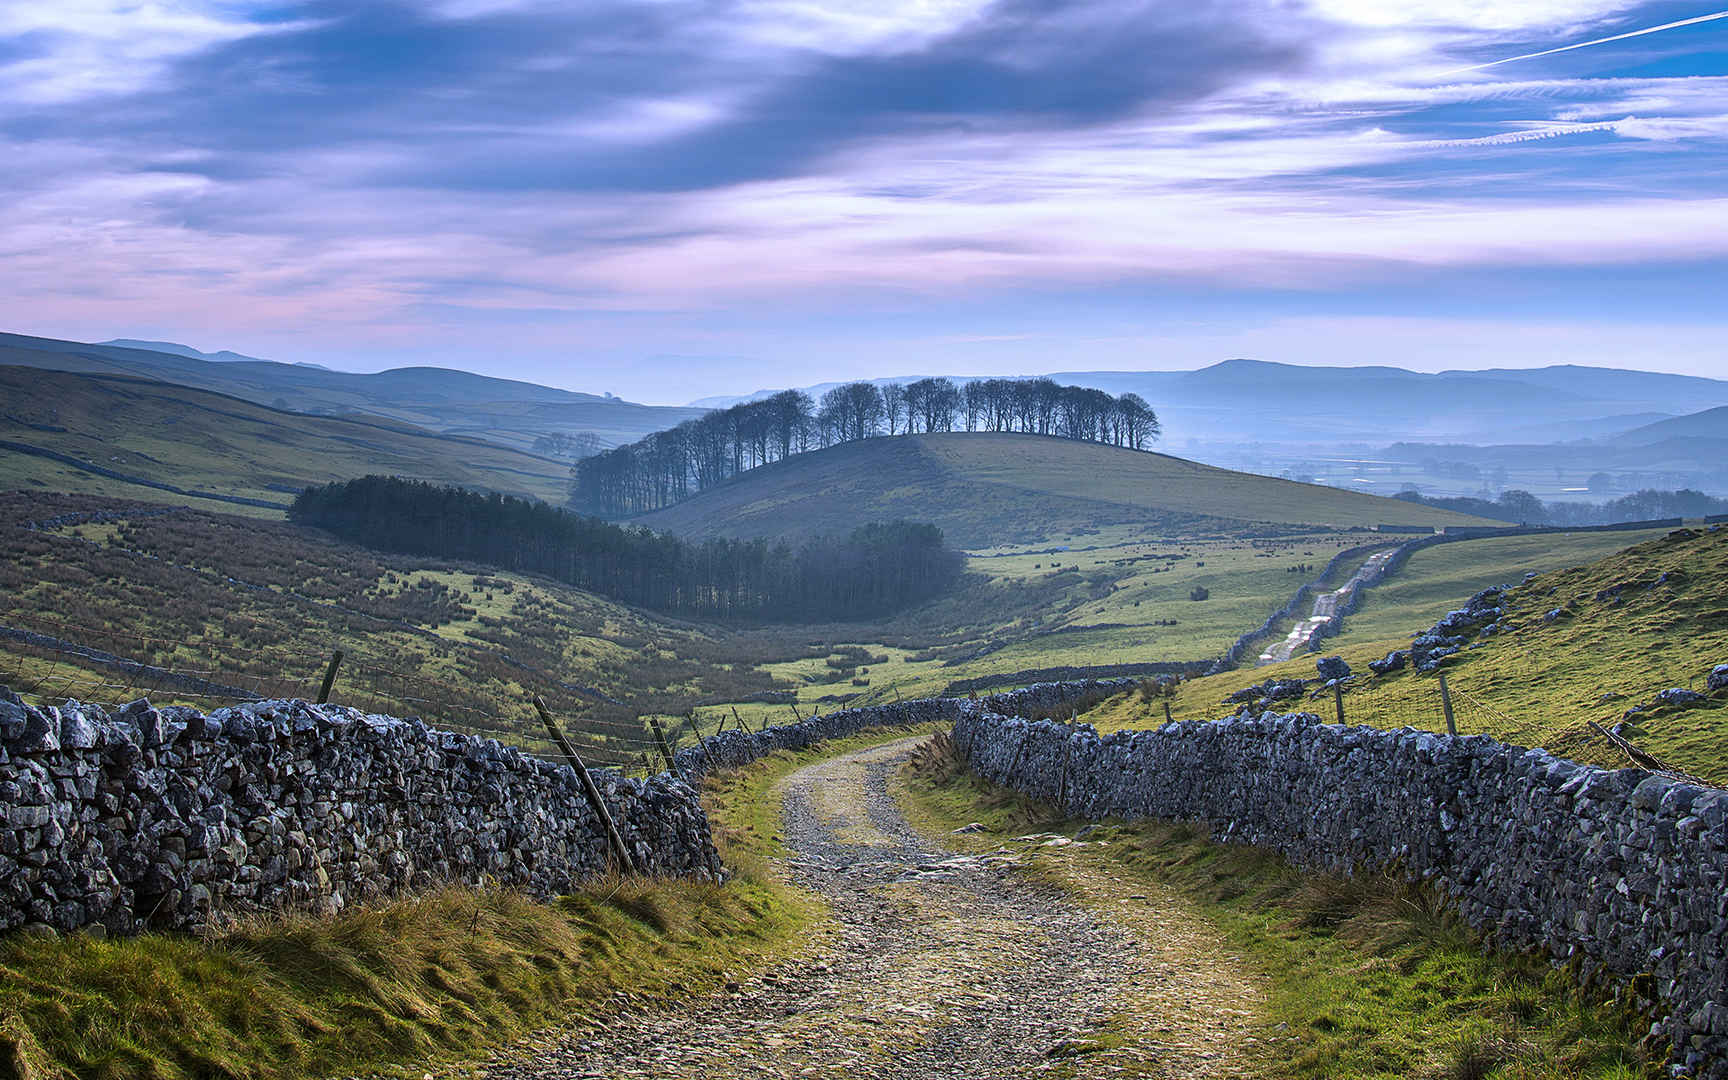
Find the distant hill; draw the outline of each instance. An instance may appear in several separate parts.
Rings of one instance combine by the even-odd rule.
[[[12,446],[0,446],[0,489],[35,488],[159,498],[171,496],[21,449],[25,447],[60,455],[116,474],[182,489],[285,505],[302,486],[376,473],[387,473],[563,502],[569,475],[565,463],[473,439],[429,432],[387,419],[319,417],[280,411],[226,395],[129,376],[69,373],[0,365],[0,440]]]
[[[113,344],[91,344],[0,333],[0,364],[78,372],[130,375],[224,393],[275,408],[334,415],[358,413],[405,422],[431,431],[468,434],[526,450],[537,435],[557,431],[594,433],[606,444],[629,442],[703,413],[700,409],[652,406],[445,368],[410,367],[369,374],[337,372],[315,366],[256,360],[229,353],[217,362],[188,347],[156,342],[185,352],[163,351]]]
[[[1624,446],[1648,446],[1676,439],[1728,440],[1728,406],[1722,406],[1645,425],[1623,433],[1611,441]]]
[[[1365,441],[1380,444],[1399,441],[1509,443],[1564,442],[1610,434],[1653,419],[1694,411],[1702,404],[1728,405],[1728,381],[1627,370],[1560,365],[1543,368],[1419,373],[1392,366],[1332,367],[1234,359],[1191,371],[1068,371],[1047,373],[1059,383],[1094,387],[1114,394],[1139,393],[1158,411],[1168,437],[1238,443],[1249,441],[1331,443]],[[736,398],[704,398],[699,404],[716,408],[772,393],[764,390]],[[878,384],[909,381],[911,375],[870,380]],[[816,394],[837,384],[825,383],[800,388]]]
[[[795,456],[742,474],[739,478],[666,509],[634,519],[639,523],[688,535],[795,536],[841,531],[864,521],[906,518],[938,524],[956,545],[974,550],[1004,544],[1028,544],[1112,525],[1140,525],[1174,534],[1242,528],[1246,523],[1329,524],[1338,526],[1488,524],[1482,519],[1338,489],[1225,470],[1174,457],[1064,439],[1015,434],[945,433],[862,440]]]
[[[1702,404],[1728,404],[1728,381],[1642,372],[1566,365],[1534,369],[1418,373],[1394,367],[1321,367],[1236,359],[1191,372],[1064,372],[1051,375],[1059,381],[1090,385],[1115,393],[1137,392],[1154,405],[1172,436],[1241,440],[1245,431],[1264,430],[1276,440],[1330,442],[1358,439],[1384,443],[1402,440],[1484,442],[1566,441],[1600,433],[1602,417],[1641,413],[1675,414],[1695,410]]]
[[[162,352],[185,357],[216,362],[270,362],[228,350],[209,353],[178,343],[132,339],[114,339],[99,344],[107,346]]]

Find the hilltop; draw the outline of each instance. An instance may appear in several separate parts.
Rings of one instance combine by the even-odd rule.
[[[74,372],[130,375],[219,392],[275,408],[327,414],[361,413],[444,433],[473,435],[520,448],[529,447],[536,435],[549,432],[592,432],[606,443],[627,442],[702,414],[704,410],[642,405],[613,398],[435,367],[406,367],[370,374],[339,372],[316,366],[256,360],[231,353],[190,355],[109,344],[92,344],[0,333],[0,364]]]
[[[174,492],[144,486],[139,480],[178,489],[285,506],[292,493],[313,484],[383,472],[562,502],[568,482],[565,463],[472,438],[437,434],[383,419],[321,417],[278,410],[222,394],[128,376],[78,374],[0,365],[0,441],[13,445],[0,449],[0,489],[30,487],[181,501]],[[133,481],[100,475],[67,462],[25,452],[23,446],[61,455]]]
[[[1495,525],[1483,519],[1353,492],[1221,469],[1166,455],[1066,439],[1003,433],[939,433],[868,439],[801,454],[763,466],[669,508],[633,519],[639,524],[689,535],[796,536],[849,529],[861,521],[912,518],[937,524],[957,546],[972,549],[1041,543],[1120,525],[1172,535],[1240,531],[1256,524],[1351,527],[1385,525]]]

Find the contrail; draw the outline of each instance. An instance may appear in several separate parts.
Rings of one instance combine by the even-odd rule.
[[[1507,63],[1551,55],[1563,52],[1632,38],[1667,30],[1728,18],[1728,10],[1713,13],[1601,38],[1457,69],[1442,74],[1449,75],[1488,68]]]

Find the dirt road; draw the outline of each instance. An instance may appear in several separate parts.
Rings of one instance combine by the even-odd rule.
[[[1016,864],[1082,847],[1055,837],[1008,838],[994,854],[958,854],[916,834],[890,795],[890,777],[918,740],[908,739],[824,761],[794,774],[782,785],[787,875],[827,900],[835,922],[831,939],[812,954],[676,1011],[627,1002],[603,1023],[534,1039],[487,1064],[492,1080],[566,1080],[626,1077],[705,1078],[783,1077],[982,1078],[1032,1076],[1246,1076],[1257,1027],[1252,1015],[1261,990],[1206,922],[1174,898],[1094,873],[1086,881],[1084,906],[1068,893],[1016,872]]]
[[[1258,666],[1289,660],[1301,649],[1313,643],[1316,631],[1334,617],[1349,597],[1358,590],[1377,582],[1384,575],[1386,565],[1395,553],[1396,548],[1373,553],[1348,581],[1338,589],[1320,594],[1315,598],[1310,616],[1296,624],[1286,638],[1270,647],[1258,657]]]

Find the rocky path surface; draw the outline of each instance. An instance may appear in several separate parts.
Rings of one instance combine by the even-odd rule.
[[[595,1080],[625,1077],[688,1078],[800,1077],[941,1078],[1246,1075],[1259,988],[1217,938],[1216,930],[1173,899],[1093,874],[1085,904],[1012,868],[1048,846],[1051,856],[1082,845],[1051,836],[1012,839],[993,854],[962,854],[934,845],[911,829],[890,793],[890,778],[918,740],[908,739],[830,759],[793,774],[783,785],[784,838],[793,853],[784,866],[793,881],[822,895],[835,918],[831,937],[821,948],[716,995],[674,1008],[621,998],[605,1020],[533,1038],[489,1062],[483,1071],[493,1080]],[[1097,914],[1120,905],[1124,916]]]
[[[1338,589],[1320,594],[1315,598],[1310,616],[1296,624],[1286,638],[1270,647],[1258,657],[1258,666],[1289,660],[1300,649],[1312,643],[1315,632],[1334,617],[1345,602],[1353,593],[1374,583],[1384,576],[1386,564],[1396,552],[1394,548],[1373,553],[1348,581]]]

